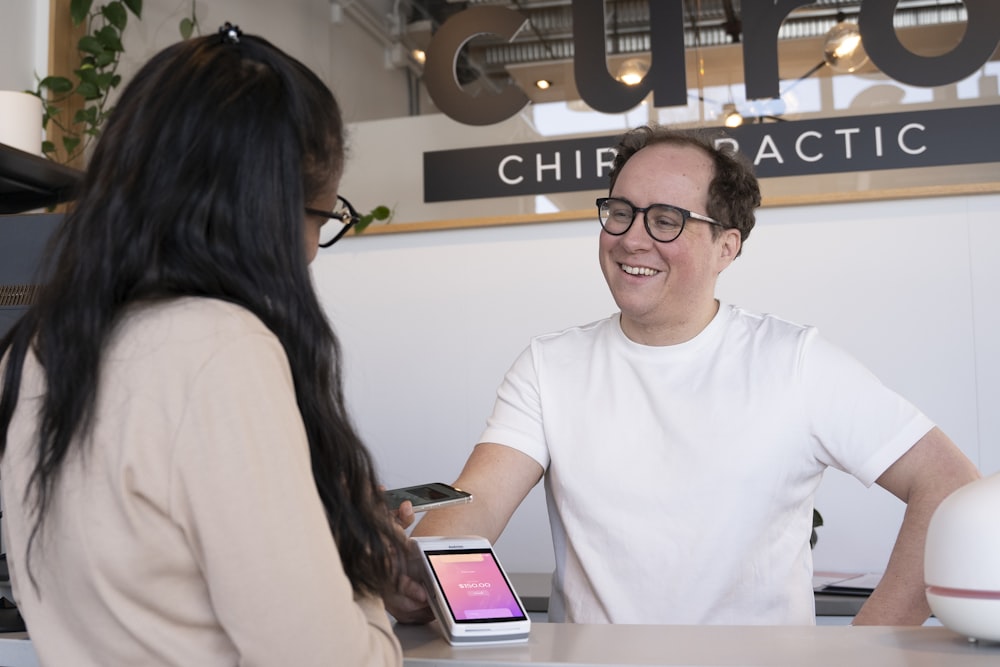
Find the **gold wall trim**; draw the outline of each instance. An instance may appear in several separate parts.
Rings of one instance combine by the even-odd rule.
[[[953,185],[927,186],[845,192],[813,193],[764,197],[761,208],[876,201],[881,200],[926,198],[933,197],[990,194],[1000,193],[1000,182],[988,182]],[[361,234],[348,234],[346,238],[365,236],[501,226],[587,220],[596,217],[596,210],[584,209],[542,214],[526,214],[371,225]]]

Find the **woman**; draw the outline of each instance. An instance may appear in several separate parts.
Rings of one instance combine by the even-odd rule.
[[[36,304],[3,340],[0,452],[7,548],[17,602],[43,664],[60,665],[376,665],[401,663],[401,654],[379,596],[397,584],[404,543],[381,499],[371,461],[345,413],[340,384],[338,345],[313,290],[307,265],[316,254],[320,228],[346,204],[336,196],[344,160],[343,124],[333,95],[311,71],[267,42],[227,24],[220,34],[179,43],[154,56],[126,87],[92,156],[80,196],[60,230],[47,285]]]

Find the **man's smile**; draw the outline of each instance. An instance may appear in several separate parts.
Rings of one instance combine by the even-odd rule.
[[[636,267],[621,263],[619,265],[623,271],[631,275],[653,276],[661,272],[660,271],[645,267]]]

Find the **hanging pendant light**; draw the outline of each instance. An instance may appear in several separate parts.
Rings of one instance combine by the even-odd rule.
[[[622,63],[617,72],[616,78],[623,83],[629,86],[633,86],[637,85],[642,81],[649,69],[649,65],[644,59],[638,58],[629,58]]]
[[[742,115],[737,109],[735,103],[726,103],[723,107],[722,113],[723,123],[725,127],[732,128],[738,127],[742,125],[744,121],[744,117]]]
[[[844,14],[838,14],[836,25],[827,32],[824,44],[824,61],[837,72],[850,73],[857,71],[869,60],[863,45],[859,28],[855,22],[846,20]]]

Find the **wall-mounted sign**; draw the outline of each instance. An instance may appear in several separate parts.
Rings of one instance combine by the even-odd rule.
[[[715,134],[717,142],[730,142],[752,161],[759,178],[930,167],[997,162],[1000,157],[1000,105],[957,108],[746,125],[736,128],[707,130]],[[425,152],[423,158],[425,203],[606,189],[616,136],[594,137]]]

